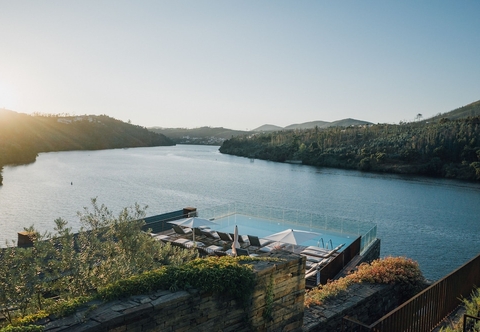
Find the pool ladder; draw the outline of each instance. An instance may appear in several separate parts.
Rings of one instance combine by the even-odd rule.
[[[323,239],[324,238],[319,238],[321,239],[317,242],[317,246],[320,247],[320,241],[322,245],[322,248],[328,249],[329,248],[329,244],[330,244],[330,248],[333,249],[333,243],[331,239],[328,242],[327,240],[326,246]]]

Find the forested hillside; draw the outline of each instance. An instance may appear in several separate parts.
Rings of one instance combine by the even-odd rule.
[[[303,164],[370,171],[423,175],[480,181],[480,116],[454,120],[444,118],[436,122],[420,122],[395,125],[385,124],[300,130],[257,134],[233,138],[224,142],[220,149],[222,153],[282,162],[289,160],[300,160]]]
[[[174,145],[172,141],[163,135],[151,132],[145,128],[129,124],[104,115],[100,116],[81,116],[69,117],[32,115],[22,114],[0,108],[0,167],[10,164],[23,164],[33,162],[39,152],[74,150],[93,150],[117,148]],[[2,179],[0,174],[0,185]]]

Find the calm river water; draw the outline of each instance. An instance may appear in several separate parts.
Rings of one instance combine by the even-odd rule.
[[[201,209],[233,202],[241,202],[315,212],[326,215],[376,223],[378,227],[377,235],[381,240],[381,255],[406,256],[417,260],[426,278],[438,279],[480,253],[480,185],[448,180],[376,174],[261,161],[219,154],[218,147],[178,145],[174,147],[164,147],[90,151],[77,151],[40,154],[34,164],[3,168],[4,184],[0,188],[0,241],[3,247],[6,240],[16,240],[17,232],[33,224],[38,230],[53,230],[55,218],[63,217],[75,228],[79,227],[76,212],[90,205],[90,199],[94,197],[114,211],[135,204],[148,205],[147,216],[163,213],[191,206]]]

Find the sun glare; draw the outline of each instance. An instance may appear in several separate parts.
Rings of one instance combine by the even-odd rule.
[[[3,82],[0,81],[0,108],[5,108],[9,109],[14,110],[14,109],[16,105],[16,99],[14,91],[11,87]]]

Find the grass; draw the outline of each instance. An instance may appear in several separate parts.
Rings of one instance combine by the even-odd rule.
[[[470,298],[462,299],[463,305],[465,309],[465,314],[476,317],[480,317],[480,288],[476,288],[472,293]],[[440,331],[443,332],[463,332],[463,319],[459,319],[461,320],[457,322],[451,322],[449,326],[442,327]],[[469,320],[468,323],[473,325],[468,327],[468,331],[480,331],[480,322],[478,321]]]

